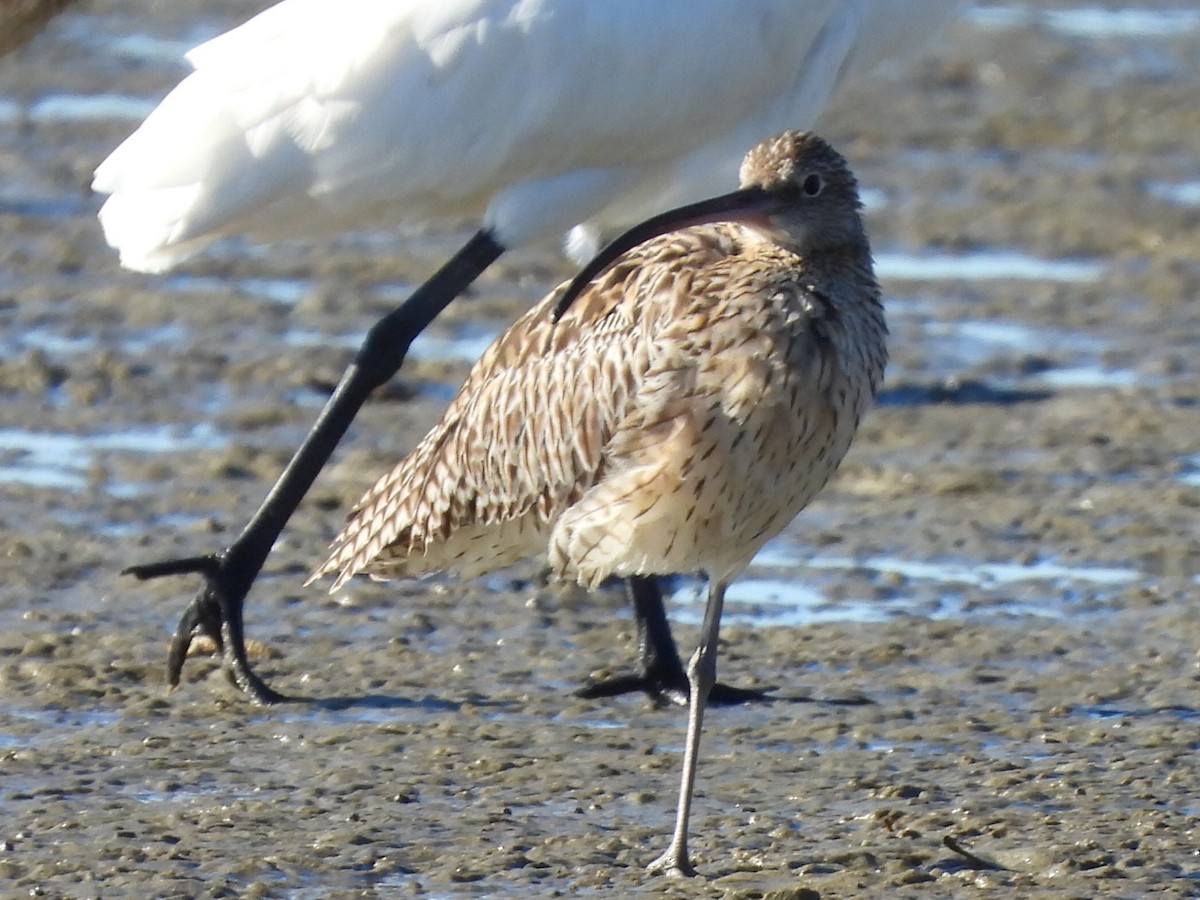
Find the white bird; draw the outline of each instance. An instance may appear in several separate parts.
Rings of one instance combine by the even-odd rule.
[[[250,524],[230,547],[214,555],[131,568],[140,578],[199,571],[206,583],[180,622],[168,667],[174,685],[193,634],[208,634],[223,647],[230,676],[261,703],[281,699],[253,673],[245,659],[242,628],[243,601],[269,550],[370,391],[396,373],[412,339],[504,250],[570,230],[568,245],[576,256],[589,256],[606,231],[712,193],[734,180],[744,149],[786,128],[810,128],[838,85],[918,48],[954,7],[956,0],[439,0],[284,0],[243,25],[190,51],[195,69],[97,170],[93,187],[109,196],[99,215],[107,238],[130,269],[162,271],[221,236],[241,234],[257,240],[320,235],[400,223],[473,219],[482,225],[474,237],[404,305],[375,326],[315,426]]]

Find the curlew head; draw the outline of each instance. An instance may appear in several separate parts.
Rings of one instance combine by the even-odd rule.
[[[825,253],[869,254],[856,180],[844,158],[819,136],[811,133],[788,131],[760,143],[748,152],[740,169],[740,190],[662,213],[631,228],[604,247],[573,279],[555,305],[554,320],[560,319],[576,296],[624,253],[660,235],[688,227],[718,222],[741,222],[774,243],[806,258]]]
[[[761,232],[770,240],[803,256],[858,248],[866,245],[865,229],[861,217],[857,182],[844,158],[819,136],[810,133],[786,132],[755,146],[746,156],[740,170],[741,190],[729,196],[749,195],[750,208],[741,216],[732,216],[729,220],[742,222]]]

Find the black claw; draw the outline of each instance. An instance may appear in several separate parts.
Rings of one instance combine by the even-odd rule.
[[[770,693],[769,689],[758,689],[740,688],[718,683],[713,686],[710,692],[707,703],[711,706],[735,706],[749,703],[772,702],[777,698]]]
[[[276,691],[265,682],[246,664],[238,665],[231,662],[226,656],[226,674],[232,684],[248,696],[254,704],[261,706],[269,706],[293,701],[294,698]]]
[[[178,686],[182,669],[193,640],[202,635],[214,640],[219,651],[224,650],[218,611],[215,617],[210,604],[206,602],[206,589],[203,589],[186,609],[176,629],[169,652],[167,678],[169,686],[173,688]]]
[[[127,567],[121,571],[121,575],[131,575],[141,580],[147,580],[185,574],[200,574],[208,578],[214,577],[219,570],[221,563],[220,556],[211,554],[203,556],[183,558]]]
[[[222,624],[221,631],[223,639],[225,668],[228,676],[232,683],[251,698],[257,705],[266,706],[289,701],[289,697],[276,691],[269,686],[252,670],[246,657],[240,614],[228,616]]]

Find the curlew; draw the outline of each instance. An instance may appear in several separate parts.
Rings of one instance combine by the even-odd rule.
[[[168,663],[168,681],[176,685],[193,636],[214,638],[234,682],[261,704],[283,699],[254,673],[244,653],[244,600],[272,547],[371,390],[396,373],[414,336],[506,249],[567,231],[578,256],[585,256],[605,231],[714,192],[732,181],[744,149],[785,128],[810,127],[840,84],[919,47],[956,4],[950,0],[663,0],[350,0],[285,0],[187,55],[195,69],[96,171],[94,188],[109,195],[100,213],[105,235],[129,268],[164,270],[219,236],[310,237],[406,222],[471,221],[482,225],[465,246],[406,302],[374,326],[314,426],[246,528],[220,553],[130,568],[140,578],[198,572],[204,583],[179,622]],[[678,680],[686,681],[663,617],[658,585],[651,578],[631,586],[643,642]]]
[[[470,577],[545,550],[556,576],[593,588],[610,576],[643,579],[668,573],[704,572],[710,587],[698,648],[687,666],[691,701],[674,838],[651,869],[694,875],[686,843],[704,709],[716,676],[718,632],[726,586],[824,485],[843,457],[884,372],[886,327],[853,177],[842,157],[815,135],[788,132],[754,147],[741,166],[741,191],[662,215],[611,245],[593,268],[594,280],[550,294],[486,350],[438,425],[364,496],[312,579],[334,573],[334,589],[359,572],[389,579],[449,569]]]

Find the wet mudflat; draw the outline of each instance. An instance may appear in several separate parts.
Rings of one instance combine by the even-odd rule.
[[[820,127],[848,156],[863,184],[894,337],[887,387],[835,481],[730,591],[720,676],[731,684],[773,686],[776,702],[712,712],[706,723],[692,849],[703,879],[664,882],[642,872],[670,836],[685,715],[638,698],[583,702],[570,694],[589,675],[633,660],[632,624],[618,589],[590,595],[546,582],[537,561],[479,582],[356,583],[332,597],[302,582],[359,492],[433,421],[485,342],[568,270],[551,247],[507,257],[424,338],[396,383],[371,403],[280,544],[248,603],[248,631],[266,647],[259,668],[278,688],[310,699],[266,711],[248,706],[207,657],[191,659],[179,692],[163,688],[167,640],[194,586],[186,581],[137,584],[117,575],[125,564],[217,549],[244,523],[303,434],[365,329],[449,253],[459,236],[401,233],[350,237],[327,246],[221,247],[162,278],[120,272],[95,223],[89,171],[180,76],[179,52],[249,14],[253,4],[100,0],[0,67],[0,894],[7,896],[504,896],[653,894],[708,897],[1200,897],[1200,622],[1195,612],[1200,524],[1200,141],[1200,15],[1187,5],[975,4],[913,68],[846,92]],[[702,608],[694,583],[682,581],[670,608],[682,647],[690,648]]]

